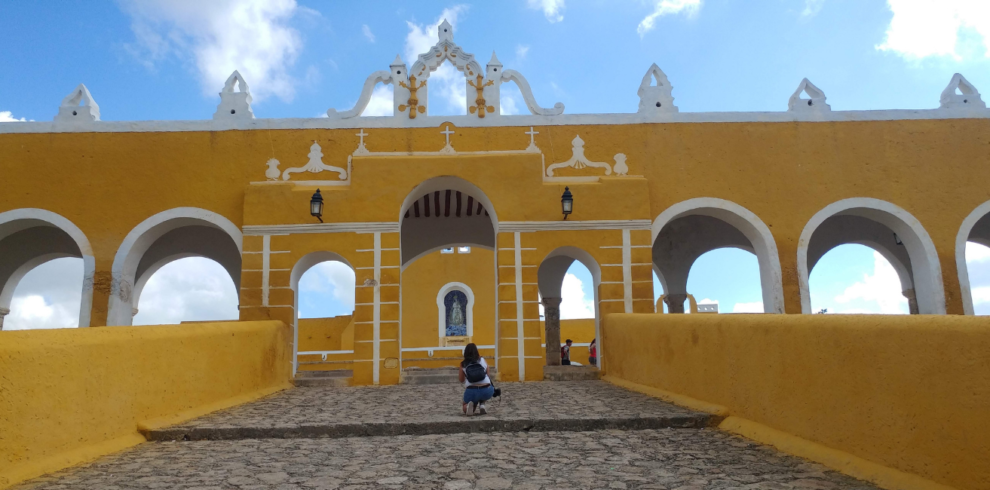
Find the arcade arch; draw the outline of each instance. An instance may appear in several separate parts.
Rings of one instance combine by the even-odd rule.
[[[990,200],[980,205],[969,214],[963,221],[957,234],[955,251],[957,272],[960,285],[960,292],[963,304],[964,314],[969,315],[975,315],[975,310],[969,268],[967,260],[966,247],[967,242],[972,242],[981,245],[990,247]]]
[[[298,368],[299,336],[299,317],[300,281],[304,275],[314,267],[321,263],[328,262],[338,262],[345,265],[354,271],[353,264],[342,256],[336,253],[328,251],[316,251],[308,254],[299,259],[293,267],[290,273],[290,288],[293,292],[294,299],[293,308],[293,375],[297,372]]]
[[[562,299],[561,291],[565,276],[574,262],[578,262],[589,270],[593,281],[595,339],[601,339],[599,301],[599,288],[601,281],[601,268],[592,255],[580,248],[571,246],[561,246],[552,251],[542,260],[537,273],[538,287],[544,311],[544,323],[547,365],[560,365],[561,332],[560,327],[560,306]],[[599,365],[605,355],[600,340],[598,358]]]
[[[11,301],[18,284],[27,273],[41,264],[63,257],[74,257],[83,259],[83,276],[78,327],[90,327],[95,260],[88,240],[81,230],[66,218],[50,211],[33,208],[25,208],[0,213],[0,329],[3,323],[3,317],[10,312]]]
[[[149,325],[178,324],[190,321],[230,321],[239,319],[239,293],[228,273],[219,262],[203,257],[192,255],[178,258],[143,276],[139,294],[134,295],[135,314],[132,319],[132,325]]]
[[[936,250],[928,234],[917,219],[901,208],[889,202],[871,198],[850,198],[831,204],[815,214],[805,227],[799,240],[797,261],[802,313],[812,313],[809,286],[810,271],[826,252],[842,244],[851,243],[864,245],[878,252],[893,266],[899,277],[903,293],[908,298],[910,313],[945,314],[945,300],[940,267]]]
[[[438,250],[453,246],[475,246],[494,251],[498,222],[492,203],[480,188],[463,179],[450,176],[442,176],[430,179],[417,186],[407,197],[403,203],[400,214],[400,254],[403,269],[418,258]]]
[[[226,218],[216,213],[198,208],[184,207],[167,210],[150,217],[135,227],[126,237],[116,253],[112,268],[112,279],[108,318],[108,326],[130,325],[143,289],[150,277],[163,266],[181,258],[192,257],[205,257],[218,263],[228,272],[238,292],[240,288],[242,237],[240,229]]]
[[[666,295],[665,301],[671,313],[683,313],[683,304],[687,294],[687,279],[692,266],[701,255],[720,248],[737,248],[755,254],[758,260],[763,304],[765,313],[784,313],[784,307],[781,271],[776,244],[770,230],[754,213],[732,202],[715,198],[695,198],[675,204],[659,215],[652,225],[653,245],[652,254],[654,269]]]

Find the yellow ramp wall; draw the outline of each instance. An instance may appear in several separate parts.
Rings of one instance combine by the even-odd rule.
[[[138,425],[148,428],[174,423],[251,400],[289,386],[291,371],[291,331],[284,323],[273,321],[130,327],[114,327],[0,332],[0,488],[143,442]]]
[[[816,443],[821,458],[802,450],[805,457],[828,460],[855,476],[872,479],[889,488],[933,488],[921,479],[963,489],[990,489],[990,367],[990,318],[951,316],[808,315],[685,315],[613,314],[605,317],[604,342],[607,379],[663,390],[672,395],[723,406],[730,416],[722,427],[744,434],[758,424]],[[849,454],[897,471],[887,471],[874,465],[849,463]],[[828,448],[847,453],[844,459]]]
[[[298,319],[299,335],[299,351],[322,351],[353,350],[354,323],[352,315],[334,317]]]

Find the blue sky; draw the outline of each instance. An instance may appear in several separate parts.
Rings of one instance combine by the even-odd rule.
[[[61,99],[82,81],[100,105],[102,120],[210,119],[218,102],[217,93],[233,68],[241,71],[252,89],[256,117],[318,117],[329,108],[350,109],[366,77],[400,55],[407,63],[436,40],[433,28],[444,16],[454,25],[456,42],[485,62],[494,49],[504,65],[526,75],[540,104],[565,103],[568,113],[634,112],[637,105],[636,89],[649,64],[656,62],[669,76],[680,111],[782,111],[801,78],[807,77],[825,92],[833,110],[937,107],[939,95],[954,72],[962,72],[976,87],[990,88],[990,2],[983,0],[652,0],[609,1],[525,0],[498,2],[314,2],[299,0],[124,0],[113,2],[66,0],[59,2],[7,2],[0,17],[5,49],[0,50],[0,120],[52,120]],[[831,251],[811,274],[813,306],[834,311],[899,312],[895,291],[884,297],[871,293],[888,287],[886,264],[865,247],[847,246]],[[755,257],[734,249],[708,253],[693,267],[688,288],[698,299],[719,300],[721,311],[744,311],[760,300]],[[35,319],[63,308],[61,296],[38,285],[67,275],[69,259],[32,272],[18,291],[18,300],[35,305]],[[204,303],[175,300],[187,306],[142,306],[141,319],[150,322],[208,316],[236,316],[236,293]],[[233,289],[196,259],[185,259],[160,270],[148,287],[161,277],[163,294],[180,294],[166,285],[189,289],[192,280]],[[456,84],[439,71],[431,85],[431,112],[452,114],[464,111],[452,101],[464,101]],[[978,311],[990,312],[990,272],[978,268],[990,261],[980,254],[972,274]],[[347,296],[333,293],[341,272],[322,272],[321,293],[346,304]],[[590,276],[576,267],[573,274],[586,298],[575,302],[575,314],[591,296]],[[383,114],[388,89],[379,88],[366,114]],[[514,113],[524,107],[516,93],[505,91],[502,110]]]

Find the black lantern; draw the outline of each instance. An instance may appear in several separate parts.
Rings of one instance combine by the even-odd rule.
[[[573,197],[570,191],[569,192],[569,187],[565,187],[565,190],[561,198],[562,211],[564,216],[565,221],[570,213],[571,215],[573,208]]]
[[[323,199],[319,189],[318,188],[313,195],[310,202],[311,210],[311,215],[315,217],[323,224],[322,216],[323,212]]]

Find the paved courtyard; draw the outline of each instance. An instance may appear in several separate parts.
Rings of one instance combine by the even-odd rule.
[[[812,463],[708,427],[708,417],[600,381],[589,382],[504,384],[505,400],[487,416],[465,417],[459,413],[458,386],[400,386],[376,388],[297,388],[239,407],[206,416],[160,434],[180,439],[148,443],[91,463],[27,482],[17,489],[306,489],[397,488],[426,489],[469,488],[559,489],[573,488],[714,489],[871,489],[875,487]],[[389,424],[392,432],[405,431],[404,435],[358,436],[328,431],[328,427],[364,425]],[[563,430],[552,430],[552,421],[572,423]],[[483,428],[452,425],[466,422],[491,424]],[[311,437],[304,429],[322,427],[324,432]],[[593,426],[609,420],[623,429]],[[664,428],[641,428],[659,421],[669,422]],[[467,430],[446,433],[444,427]],[[533,424],[519,428],[517,421]],[[590,431],[580,424],[593,424]]]

